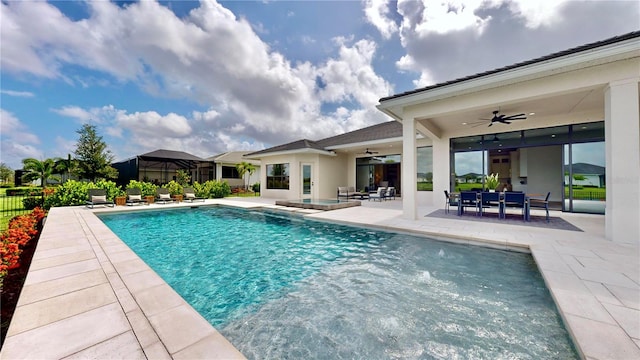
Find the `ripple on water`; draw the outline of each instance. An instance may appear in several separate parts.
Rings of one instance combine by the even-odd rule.
[[[308,221],[297,218],[236,209],[203,207],[198,209],[161,211],[103,216],[103,221],[247,357],[257,359],[290,358],[358,358],[377,359],[400,358],[477,358],[508,359],[577,358],[548,292],[530,256],[521,254],[427,240],[423,238]]]

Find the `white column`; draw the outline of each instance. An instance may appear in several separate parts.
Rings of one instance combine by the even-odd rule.
[[[433,143],[433,196],[434,206],[443,207],[445,202],[444,191],[445,190],[449,191],[450,173],[450,153],[449,138],[445,138],[443,139],[432,139]]]
[[[639,78],[634,78],[610,83],[605,92],[605,136],[606,158],[606,191],[605,232],[607,239],[615,242],[640,244],[640,189],[640,121]]]
[[[402,168],[402,191],[403,213],[403,217],[409,219],[413,220],[417,219],[417,161],[416,138],[416,121],[414,118],[406,119],[403,119],[403,145]]]

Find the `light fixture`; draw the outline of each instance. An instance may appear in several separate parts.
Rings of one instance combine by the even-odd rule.
[[[552,134],[551,137],[554,138],[557,136],[554,134]]]
[[[529,116],[531,116],[535,115],[535,112],[531,112],[530,111]]]
[[[493,143],[497,143],[501,140],[496,136],[498,135],[494,135],[494,138],[492,140]]]
[[[462,125],[467,125],[468,123],[467,122],[463,122]]]

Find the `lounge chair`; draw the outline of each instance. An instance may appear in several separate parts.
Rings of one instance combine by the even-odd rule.
[[[549,202],[550,192],[548,192],[544,200],[542,199],[533,198],[529,198],[529,208],[544,208],[546,211],[546,221],[549,222],[549,206],[548,208]]]
[[[384,200],[385,199],[386,191],[387,189],[384,187],[379,187],[376,192],[372,193],[369,194],[369,200],[373,199],[375,201],[376,199],[380,201]]]
[[[156,197],[155,202],[164,204],[168,202],[174,202],[174,199],[172,199],[169,190],[165,188],[157,188],[156,191]]]
[[[356,192],[355,187],[351,186],[347,187],[338,187],[337,196],[338,200],[341,198],[345,198],[347,199],[352,198],[357,196],[361,196],[359,192]]]
[[[202,201],[204,202],[206,200],[203,198],[195,196],[195,192],[193,188],[183,188],[183,201],[187,202]]]
[[[112,207],[116,206],[113,201],[107,200],[106,195],[106,190],[102,189],[88,189],[88,198],[85,203],[87,207],[93,208],[96,205],[102,205]]]
[[[396,193],[395,192],[395,187],[388,187],[385,194],[385,200],[393,198],[391,199],[395,200]]]
[[[142,197],[141,189],[137,188],[127,188],[126,191],[127,198],[126,203],[128,205],[139,205],[143,204],[148,205],[148,203],[146,199]]]

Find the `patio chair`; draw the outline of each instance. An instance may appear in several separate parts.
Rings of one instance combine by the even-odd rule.
[[[141,189],[137,188],[127,188],[126,191],[127,198],[126,203],[128,205],[143,205],[141,204],[149,205],[146,199],[142,197]]]
[[[549,202],[550,192],[548,192],[544,200],[542,199],[533,198],[529,198],[529,208],[544,208],[546,211],[546,222],[549,222]]]
[[[106,189],[88,189],[88,198],[85,203],[86,206],[92,208],[96,205],[102,205],[112,207],[116,205],[113,201],[107,200],[106,195]]]
[[[458,207],[458,203],[457,196],[454,196],[451,194],[446,190],[444,190],[445,198],[445,212],[448,213],[450,209],[451,205],[452,206]]]
[[[205,199],[201,197],[197,197],[193,188],[183,188],[183,201],[188,202],[202,201],[204,203]]]
[[[157,188],[156,191],[156,198],[155,202],[164,204],[168,202],[174,202],[174,199],[172,199],[169,190],[165,188]]]
[[[527,220],[528,216],[527,205],[525,199],[525,194],[517,192],[504,192],[503,211],[503,217],[507,218],[506,217],[506,212],[507,208],[512,208],[521,209],[522,217],[523,215],[523,220]]]
[[[386,188],[384,187],[379,187],[376,192],[372,193],[369,194],[369,201],[373,199],[375,202],[376,198],[379,202],[380,201],[384,200],[386,193]]]
[[[384,199],[387,200],[387,199],[391,199],[395,200],[395,187],[388,187],[386,191]]]
[[[474,208],[475,215],[477,216],[479,203],[478,198],[478,193],[474,191],[462,191],[458,199],[458,215],[461,216],[464,212],[464,208]]]
[[[481,198],[479,206],[479,212],[482,217],[484,210],[496,206],[498,209],[498,216],[502,218],[502,209],[500,201],[500,192],[482,192],[480,194]]]

